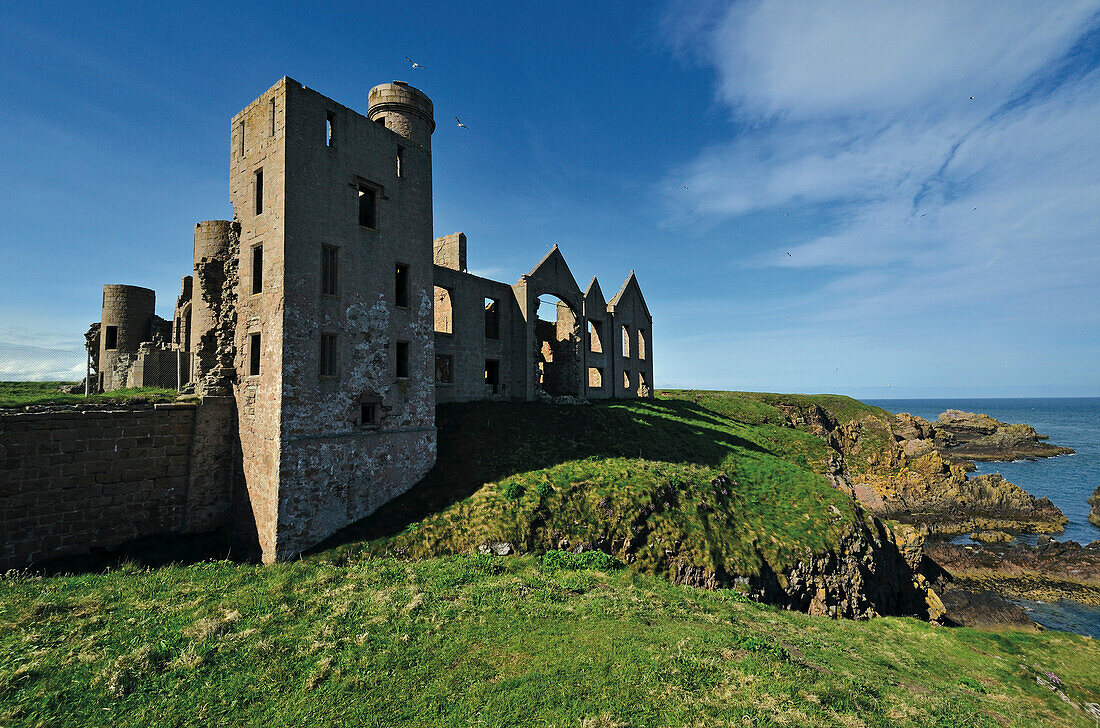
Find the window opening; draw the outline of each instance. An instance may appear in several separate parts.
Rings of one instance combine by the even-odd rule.
[[[380,426],[381,416],[380,404],[377,402],[360,402],[360,416],[359,425],[367,427],[376,427]]]
[[[105,330],[105,343],[104,345],[106,350],[115,350],[118,346],[118,326],[107,326]]]
[[[326,130],[325,134],[326,144],[327,147],[334,147],[334,120],[335,116],[333,112],[329,111],[326,114]]]
[[[376,209],[377,199],[377,192],[374,188],[360,184],[358,188],[358,211],[359,225],[364,227],[373,228],[377,228],[377,213]]]
[[[495,299],[486,297],[484,300],[485,320],[485,338],[495,340],[500,338],[500,303]]]
[[[449,288],[438,286],[434,286],[434,329],[436,333],[453,334],[453,295]]]
[[[500,364],[499,360],[486,360],[485,365],[485,384],[492,388],[492,393],[497,393],[500,385]]]
[[[397,263],[395,270],[395,306],[403,308],[409,308],[409,275],[408,264]]]
[[[595,367],[590,367],[588,370],[588,386],[593,389],[601,389],[603,386],[603,369]]]
[[[396,342],[396,377],[400,379],[408,379],[410,370],[409,355],[409,342]]]
[[[338,248],[327,245],[322,245],[321,264],[321,292],[325,295],[338,295]]]
[[[337,358],[338,354],[336,334],[326,334],[322,333],[320,340],[319,375],[323,377],[337,375]]]
[[[255,245],[252,250],[252,265],[251,269],[252,275],[252,293],[255,294],[262,292],[263,278],[263,249],[262,245]]]
[[[450,384],[454,382],[453,369],[453,355],[437,354],[435,358],[435,381],[439,384]]]
[[[254,187],[255,209],[255,214],[258,215],[262,214],[263,210],[263,172],[262,168],[255,171],[254,176]]]
[[[245,153],[245,126],[243,121],[239,123],[238,134],[238,154],[243,157]]]
[[[252,333],[249,338],[249,375],[260,375],[261,344],[261,333]]]
[[[637,358],[640,360],[645,360],[647,355],[646,348],[646,337],[644,329],[638,329],[637,334]]]
[[[622,340],[622,356],[629,359],[631,355],[630,351],[631,349],[629,328],[626,324],[621,326]]]
[[[271,136],[274,136],[276,132],[276,101],[273,97],[270,101],[270,130]]]
[[[589,320],[588,332],[589,334],[589,351],[593,353],[602,353],[603,323],[602,321]]]
[[[629,371],[623,371],[623,386],[626,391],[629,391],[631,386],[631,379]]]
[[[397,149],[396,160],[396,175],[399,179],[403,176],[403,158],[404,148],[399,146]]]

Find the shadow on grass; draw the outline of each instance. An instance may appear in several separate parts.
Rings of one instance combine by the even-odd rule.
[[[371,515],[344,528],[305,553],[313,554],[349,543],[387,537],[466,498],[486,484],[520,473],[544,469],[569,461],[590,458],[630,458],[719,467],[733,450],[767,454],[759,445],[718,428],[736,427],[736,423],[721,419],[694,403],[680,400],[627,400],[578,405],[480,402],[437,406],[438,450],[437,464],[421,482]]]

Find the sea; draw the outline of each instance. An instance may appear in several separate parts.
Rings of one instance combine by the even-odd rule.
[[[1076,541],[1083,545],[1100,539],[1100,529],[1088,522],[1089,507],[1086,500],[1100,484],[1100,398],[984,398],[980,399],[917,399],[863,400],[894,413],[906,412],[935,422],[941,412],[952,409],[983,413],[1007,423],[1026,423],[1050,438],[1047,442],[1074,449],[1076,454],[1041,459],[1006,462],[977,462],[975,474],[998,473],[1035,496],[1049,498],[1069,519],[1063,533],[1051,535],[1058,541]],[[1058,604],[1019,601],[1033,619],[1047,628],[1080,633],[1100,639],[1100,609],[1069,602]],[[956,540],[969,542],[967,535]],[[1023,538],[1033,544],[1036,538]]]

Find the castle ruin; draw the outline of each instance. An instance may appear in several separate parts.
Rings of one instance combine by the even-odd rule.
[[[285,77],[232,118],[229,190],[235,219],[199,222],[195,227],[193,272],[183,279],[172,322],[156,317],[154,291],[129,285],[105,285],[101,320],[87,334],[97,389],[143,386],[192,387],[204,402],[219,402],[239,436],[237,465],[216,477],[234,479],[264,561],[287,560],[412,487],[432,468],[436,453],[435,404],[479,400],[533,401],[558,398],[575,401],[652,395],[652,319],[633,271],[608,302],[594,277],[582,292],[557,246],[514,285],[493,281],[467,272],[467,238],[462,232],[433,239],[431,137],[435,127],[432,102],[424,93],[398,80],[372,88],[366,117]],[[540,302],[554,313],[540,319]]]

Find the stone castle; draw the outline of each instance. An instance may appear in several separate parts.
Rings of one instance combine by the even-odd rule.
[[[222,428],[240,433],[235,464],[216,477],[231,478],[265,562],[290,558],[410,488],[433,467],[436,453],[435,404],[479,400],[597,399],[652,396],[652,319],[633,271],[608,302],[594,277],[583,292],[556,246],[513,286],[467,272],[466,235],[459,233],[433,239],[432,161],[433,103],[424,93],[398,80],[372,88],[366,117],[285,77],[232,118],[229,190],[235,219],[199,222],[195,227],[193,275],[184,278],[172,322],[156,317],[154,291],[130,285],[105,285],[101,320],[87,334],[95,384],[102,392],[124,387],[185,385],[234,421]],[[555,313],[539,319],[540,302]]]

